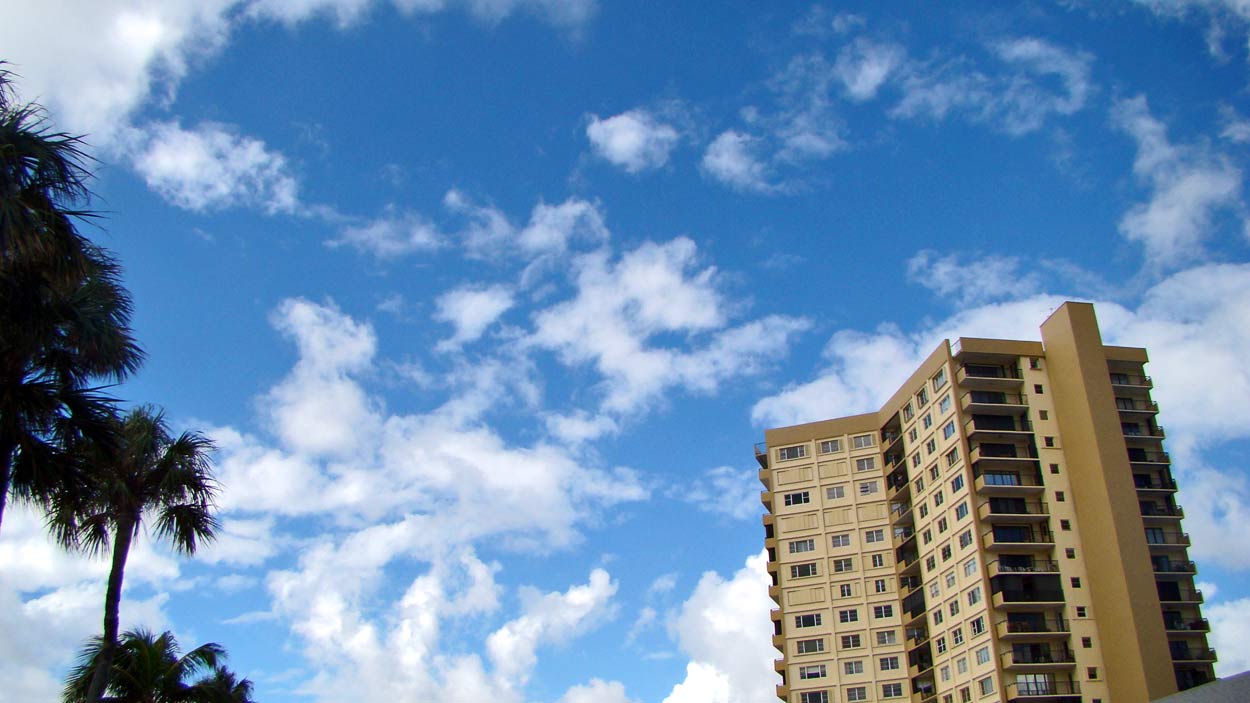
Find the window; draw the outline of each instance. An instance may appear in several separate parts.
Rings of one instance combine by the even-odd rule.
[[[949,411],[952,406],[952,402],[950,394],[946,394],[939,402],[939,413],[943,414]]]
[[[860,686],[858,687],[849,687],[846,691],[846,700],[849,702],[867,701],[867,691],[866,687]]]
[[[835,439],[833,440],[829,440],[821,441],[819,445],[819,450],[821,454],[827,454],[841,451],[841,444],[840,440]]]
[[[926,441],[925,446],[925,451],[926,455],[932,455],[936,450],[936,440],[931,438]]]
[[[859,483],[859,491],[860,495],[869,495],[879,492],[879,487],[877,481],[868,481]]]
[[[872,554],[871,557],[872,568],[880,568],[885,566],[885,558],[883,554]]]
[[[967,658],[961,658],[956,661],[956,668],[958,673],[962,674],[967,673],[968,667]]]
[[[816,639],[800,640],[796,642],[796,649],[798,654],[804,654],[817,653],[825,651],[824,638],[818,638]]]
[[[1055,447],[1055,438],[1052,436],[1044,436],[1044,446],[1050,448]]]
[[[804,564],[791,565],[791,578],[798,578],[809,577],[818,575],[817,564],[815,563],[804,563]]]
[[[952,557],[952,547],[948,544],[941,547],[941,557],[943,562],[949,561]]]
[[[952,466],[959,461],[959,452],[957,448],[950,450],[946,455],[947,465]]]
[[[874,591],[877,593],[885,593],[888,589],[888,585],[886,579],[876,579],[874,582]]]
[[[778,448],[778,460],[790,460],[806,457],[806,445],[796,445],[794,446]]]
[[[902,696],[902,683],[887,683],[882,685],[882,698],[896,698]]]
[[[914,411],[911,404],[909,403],[902,408],[902,415],[904,421],[910,421],[914,416]]]
[[[834,572],[848,572],[854,570],[852,557],[833,560]]]
[[[922,533],[923,544],[927,545],[931,542],[932,538],[932,534],[930,529],[926,528]]]
[[[968,504],[965,502],[957,506],[955,511],[957,519],[962,519],[968,515],[969,511]]]
[[[1034,394],[1044,394],[1044,389],[1042,384],[1034,384]]]
[[[965,576],[971,576],[977,572],[977,562],[975,557],[967,561],[964,565],[964,570]]]
[[[950,667],[945,665],[941,667],[940,671],[941,681],[948,681],[950,678]],[[945,700],[949,700],[951,696],[947,695]]]
[[[938,519],[937,523],[939,534],[941,534],[948,530],[948,523],[947,518],[943,517]]]
[[[1082,637],[1081,639],[1082,647],[1087,649],[1092,648],[1092,637]]]
[[[900,669],[899,656],[889,656],[887,657],[883,657],[879,659],[879,669],[882,671],[890,671]]]
[[[976,586],[967,593],[967,601],[970,606],[980,602],[982,598],[982,594],[980,586]]]
[[[930,597],[935,598],[939,596],[941,591],[940,583],[934,580],[929,587]]]
[[[949,589],[954,587],[956,583],[956,576],[953,571],[946,574],[945,578],[946,582],[946,587]]]
[[[888,630],[884,631],[880,631],[876,633],[876,640],[878,645],[886,645],[895,644],[897,640],[897,633],[893,630]]]
[[[831,538],[831,546],[835,548],[850,546],[851,541],[850,533],[843,533],[841,534],[834,534]]]
[[[881,619],[893,617],[893,606],[889,604],[884,605],[878,605],[873,607],[873,617],[876,619]]]
[[[988,646],[984,646],[976,650],[975,655],[977,664],[982,665],[988,663],[990,660],[990,651]]]
[[[1031,357],[1029,360],[1029,365],[1030,369],[1036,370],[1041,368],[1040,363],[1040,359],[1036,357]]]
[[[840,485],[838,486],[826,487],[826,496],[828,500],[835,500],[845,498],[845,487]]]
[[[964,639],[962,628],[955,628],[952,632],[952,640],[954,645],[959,645],[963,643]],[[964,669],[960,668],[960,673],[964,673]],[[966,661],[965,659],[960,661]]]
[[[870,434],[866,434],[853,437],[853,447],[856,449],[868,448],[874,446],[874,437]]]
[[[868,543],[884,542],[884,529],[876,529],[874,530],[865,531],[865,542]]]
[[[862,647],[861,636],[858,634],[853,634],[851,635],[843,635],[841,638],[841,649],[850,649]]]
[[[960,703],[968,703],[971,699],[971,693],[969,687],[964,687],[959,690]]]
[[[965,484],[963,475],[957,475],[950,481],[951,489],[952,493],[955,493],[962,489]]]
[[[844,674],[849,675],[853,675],[863,673],[863,663],[861,660],[845,661],[844,664]]]
[[[1066,519],[1060,519],[1060,526],[1061,530],[1066,531],[1070,531],[1071,529],[1070,520]]]
[[[952,420],[946,423],[943,428],[943,433],[944,439],[950,439],[954,435],[956,431],[956,427],[954,421]]]
[[[1066,502],[1066,494],[1062,491],[1056,491],[1054,495],[1055,495],[1055,502]]]
[[[856,459],[856,471],[860,472],[865,471],[872,471],[875,467],[875,457],[866,457],[862,458]]]
[[[803,540],[797,540],[789,542],[789,552],[792,554],[814,551],[814,539],[805,539]]]
[[[822,623],[822,617],[820,613],[815,613],[811,614],[795,615],[795,628],[802,628],[820,626]]]
[[[967,548],[973,543],[973,538],[970,528],[959,535],[959,544],[961,548]]]
[[[938,371],[937,374],[932,377],[932,388],[936,391],[942,388],[946,383],[946,370],[943,368]]]
[[[922,419],[922,425],[925,430],[932,428],[933,421],[931,413],[927,413]]]
[[[1074,548],[1065,548],[1065,558],[1070,559],[1074,559],[1076,555]]]
[[[937,481],[940,475],[940,468],[935,464],[929,467],[929,476],[932,481]]]
[[[1072,588],[1077,589],[1081,588],[1081,581],[1079,577],[1071,577],[1070,581]]]
[[[918,512],[920,518],[924,518],[928,516],[929,510],[927,504],[921,504]]]
[[[839,584],[840,597],[845,598],[853,596],[853,588],[852,584],[844,584]]]
[[[1039,420],[1043,421],[1048,420],[1048,410],[1039,410]]]
[[[985,677],[977,681],[981,697],[982,696],[988,695],[994,692],[994,686],[993,677]]]
[[[946,653],[947,649],[947,642],[945,637],[939,637],[936,641],[936,650],[938,654]],[[938,615],[942,614],[939,611]]]
[[[858,613],[857,609],[847,609],[838,611],[839,623],[849,623],[858,621]]]
[[[1075,610],[1077,618],[1083,618],[1087,617],[1087,608],[1084,606],[1076,606]]]
[[[784,495],[784,504],[787,506],[806,504],[810,502],[810,494],[807,490],[802,492],[790,493]]]
[[[923,476],[921,476],[916,478],[914,482],[915,491],[918,493],[924,489],[925,484]]]
[[[954,600],[949,603],[949,612],[952,618],[958,615],[960,611],[960,605],[958,600]]]
[[[908,437],[909,443],[913,443],[917,441],[918,435],[918,430],[914,427],[908,431]]]
[[[932,611],[933,619],[935,625],[941,625],[944,621],[945,616],[943,611],[940,609]]]
[[[916,395],[916,399],[919,406],[927,405],[928,399],[928,394],[926,390],[922,388]]]
[[[827,690],[819,690],[817,691],[806,691],[800,693],[800,703],[829,703],[829,695]]]
[[[927,571],[932,571],[936,569],[936,558],[931,555],[926,557],[925,565]]]
[[[970,631],[973,637],[974,636],[981,634],[985,632],[985,624],[984,617],[977,617],[970,622]]]
[[[917,451],[911,457],[911,463],[913,468],[917,467],[921,464],[922,460],[921,452]]]
[[[1060,468],[1059,464],[1053,463],[1049,465],[1050,471],[1053,474],[1060,474]]]
[[[945,500],[943,492],[940,490],[936,490],[933,496],[933,503],[934,507],[938,507],[942,505]]]
[[[800,666],[798,670],[800,680],[823,678],[827,677],[827,669],[825,664]]]
[[[1097,667],[1087,667],[1087,678],[1091,680],[1097,680],[1099,677],[1099,673]]]

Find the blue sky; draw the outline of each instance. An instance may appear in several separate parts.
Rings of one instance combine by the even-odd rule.
[[[1250,543],[1227,537],[1246,525],[1250,320],[1250,223],[1245,178],[1250,137],[1250,12],[1233,0],[1108,2],[891,4],[613,3],[591,0],[298,0],[34,2],[7,9],[0,44],[25,97],[45,104],[56,127],[86,135],[98,160],[95,206],[109,215],[94,236],[122,258],[148,363],[118,394],[133,403],[161,403],[180,427],[200,428],[218,441],[224,532],[219,544],[186,561],[144,540],[129,570],[123,622],[174,630],[186,644],[219,641],[265,701],[391,700],[733,703],[768,699],[774,682],[753,444],[767,427],[875,409],[943,337],[1037,338],[1037,326],[1062,299],[1094,300],[1109,343],[1147,346],[1223,674],[1248,669]],[[0,700],[49,699],[80,641],[98,630],[106,566],[49,546],[36,515],[14,511],[0,539],[0,630],[41,636],[0,641]]]

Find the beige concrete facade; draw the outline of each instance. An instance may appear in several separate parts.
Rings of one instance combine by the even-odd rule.
[[[776,667],[783,679],[776,695],[789,703],[840,703],[847,701],[1142,703],[1212,679],[1214,654],[1208,647],[1179,507],[1144,367],[1146,350],[1102,345],[1092,305],[1067,302],[1042,325],[1042,342],[966,338],[940,344],[879,412],[768,430],[765,444],[757,447],[772,587]]]

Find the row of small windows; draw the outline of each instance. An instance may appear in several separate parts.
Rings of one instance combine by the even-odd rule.
[[[798,491],[790,493],[783,494],[783,505],[788,506],[804,505],[811,502],[810,491]],[[867,496],[879,493],[881,489],[880,482],[875,481],[863,481],[858,484],[858,491],[860,496]],[[845,498],[846,494],[844,485],[826,487],[826,500],[836,500]]]
[[[782,461],[803,458],[807,457],[807,448],[805,444],[796,445],[778,448],[777,452],[778,460]],[[869,448],[875,445],[874,435],[870,434],[852,436],[852,448],[857,449]],[[842,451],[841,439],[819,441],[819,453],[824,454]]]
[[[800,693],[800,703],[830,703],[829,691],[824,690],[806,691]],[[881,698],[900,698],[904,695],[902,683],[887,683],[881,685]],[[851,702],[866,701],[868,695],[866,686],[854,686],[846,688],[846,700]]]
[[[819,576],[818,562],[808,562],[790,566],[791,579]],[[833,573],[846,573],[855,571],[853,557],[831,559]],[[882,552],[870,555],[871,568],[882,568],[886,566],[886,556]],[[844,544],[835,544],[835,546],[847,546]],[[847,543],[849,545],[849,536]]]

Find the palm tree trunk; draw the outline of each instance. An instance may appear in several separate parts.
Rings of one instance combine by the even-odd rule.
[[[100,703],[109,681],[112,661],[118,638],[120,601],[126,562],[133,537],[138,524],[137,519],[131,519],[117,525],[112,558],[112,564],[107,587],[103,625],[104,629],[100,653],[96,663],[87,695],[87,703]]]
[[[6,506],[11,477],[11,464],[16,448],[16,443],[7,441],[0,445],[0,525],[2,525],[5,508]]]

